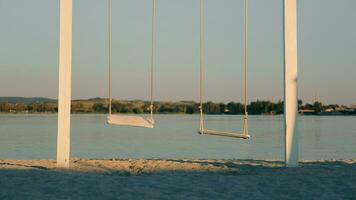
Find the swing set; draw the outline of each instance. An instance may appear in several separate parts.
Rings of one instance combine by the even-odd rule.
[[[298,166],[298,135],[296,131],[297,103],[297,79],[298,75],[297,71],[298,67],[297,28],[297,0],[283,0],[283,34],[284,50],[283,54],[284,62],[284,103],[285,161],[286,167],[293,167]],[[73,0],[60,0],[59,56],[58,100],[58,119],[57,142],[57,167],[64,168],[68,168],[70,159],[70,140],[71,96],[72,45],[72,28]],[[154,128],[155,123],[154,118],[154,77],[155,55],[156,19],[156,0],[153,0],[152,25],[152,37],[150,85],[150,104],[149,108],[150,114],[147,118],[142,116],[115,114],[112,113],[112,59],[111,40],[112,36],[111,29],[112,26],[111,11],[112,0],[108,0],[108,9],[109,55],[109,113],[107,117],[107,123],[111,125],[139,127],[146,128]],[[200,100],[200,104],[199,108],[200,114],[199,128],[198,132],[202,135],[209,135],[230,137],[246,139],[250,138],[248,127],[247,97],[248,91],[247,85],[248,59],[248,12],[247,0],[245,0],[244,39],[244,103],[245,109],[242,132],[227,132],[205,129],[203,104],[204,98],[204,47],[205,43],[204,32],[204,0],[200,0]]]

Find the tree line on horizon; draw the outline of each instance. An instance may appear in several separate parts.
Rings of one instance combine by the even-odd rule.
[[[14,104],[4,102],[0,104],[0,112],[5,113],[54,113],[58,112],[58,108],[57,103],[50,102],[44,103],[30,103],[32,104],[18,103]],[[154,112],[160,114],[195,114],[199,113],[199,103],[193,102],[155,102],[154,107]],[[71,105],[72,113],[108,113],[108,105],[106,100],[97,98],[98,99],[82,100],[74,100]],[[209,114],[226,114],[237,115],[244,114],[245,110],[244,105],[238,102],[220,103],[215,103],[210,101],[203,104],[204,113]],[[284,104],[282,100],[275,103],[270,101],[262,101],[258,100],[251,102],[248,106],[248,113],[252,115],[259,115],[263,114],[270,115],[276,115],[283,114],[284,110]],[[124,101],[114,100],[112,103],[112,113],[139,114],[149,113],[149,102],[143,101]],[[299,110],[309,110],[315,112],[315,114],[319,113],[331,108],[342,108],[347,106],[340,106],[336,104],[330,105],[325,105],[320,102],[316,102],[313,104],[305,104],[299,99],[298,104]],[[352,113],[355,114],[355,109]]]

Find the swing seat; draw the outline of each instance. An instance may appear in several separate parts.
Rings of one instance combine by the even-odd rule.
[[[111,125],[128,126],[136,127],[149,128],[154,128],[154,122],[150,119],[145,118],[140,116],[136,116],[120,115],[109,115],[107,118],[107,123]]]
[[[198,132],[203,135],[203,134],[210,135],[218,136],[231,137],[235,138],[250,139],[250,135],[248,134],[232,132],[216,131],[215,130],[203,129],[204,130],[199,130]]]

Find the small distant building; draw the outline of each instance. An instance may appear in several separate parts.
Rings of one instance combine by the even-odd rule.
[[[340,107],[336,107],[335,110],[336,111],[338,112],[346,110],[344,108],[339,106]]]
[[[301,114],[307,115],[310,114],[308,115],[315,114],[315,110],[309,109],[300,109],[299,112]]]
[[[327,110],[326,108],[324,112],[332,112],[336,111],[332,108],[327,108]]]

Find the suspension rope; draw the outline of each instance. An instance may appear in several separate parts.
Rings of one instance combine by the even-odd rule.
[[[204,52],[205,54],[204,47],[205,40],[204,33],[204,0],[200,0],[200,107],[199,105],[200,113],[200,131],[204,131],[203,104],[204,86],[203,88],[204,82]]]
[[[150,119],[152,123],[153,121],[154,99],[154,68],[155,64],[156,48],[156,40],[155,42],[156,36],[156,0],[152,0],[152,37],[151,56],[150,77],[150,108],[149,106],[150,114]],[[113,114],[112,113],[112,0],[108,0],[108,61],[109,59],[108,64],[109,92],[109,97],[108,101],[109,101],[108,105],[109,109],[109,115]]]
[[[245,120],[248,116],[248,106],[247,108],[248,94],[247,88],[248,80],[248,73],[247,69],[248,63],[248,0],[245,0],[245,6],[244,27],[245,32],[244,35],[244,97],[245,115]]]
[[[112,61],[112,0],[108,0],[108,69],[109,87],[109,100],[108,98],[109,104],[109,115],[113,114],[112,113],[112,83],[111,79]]]
[[[156,36],[156,0],[152,0],[152,38],[151,54],[151,69],[150,86],[151,87],[150,90],[151,90],[150,95],[150,118],[152,121],[153,123],[154,102],[154,71],[156,52],[156,40],[155,42]]]
[[[245,0],[244,5],[245,3],[244,22],[245,25],[244,30],[245,30],[244,37],[244,112],[245,110],[244,117],[243,130],[243,134],[247,136],[249,135],[248,124],[248,80],[248,36],[248,0]]]
[[[249,138],[248,129],[248,105],[247,107],[248,99],[248,69],[248,0],[245,0],[244,3],[244,65],[244,89],[243,93],[244,97],[244,115],[243,132],[243,136],[233,133],[229,133],[214,131],[210,131],[210,134],[220,135],[227,136],[236,136],[244,138],[244,139]],[[200,104],[199,108],[200,112],[200,133],[202,134],[204,131],[204,113],[203,109],[204,93],[204,72],[205,64],[204,60],[205,54],[205,46],[204,23],[204,0],[200,0]]]

